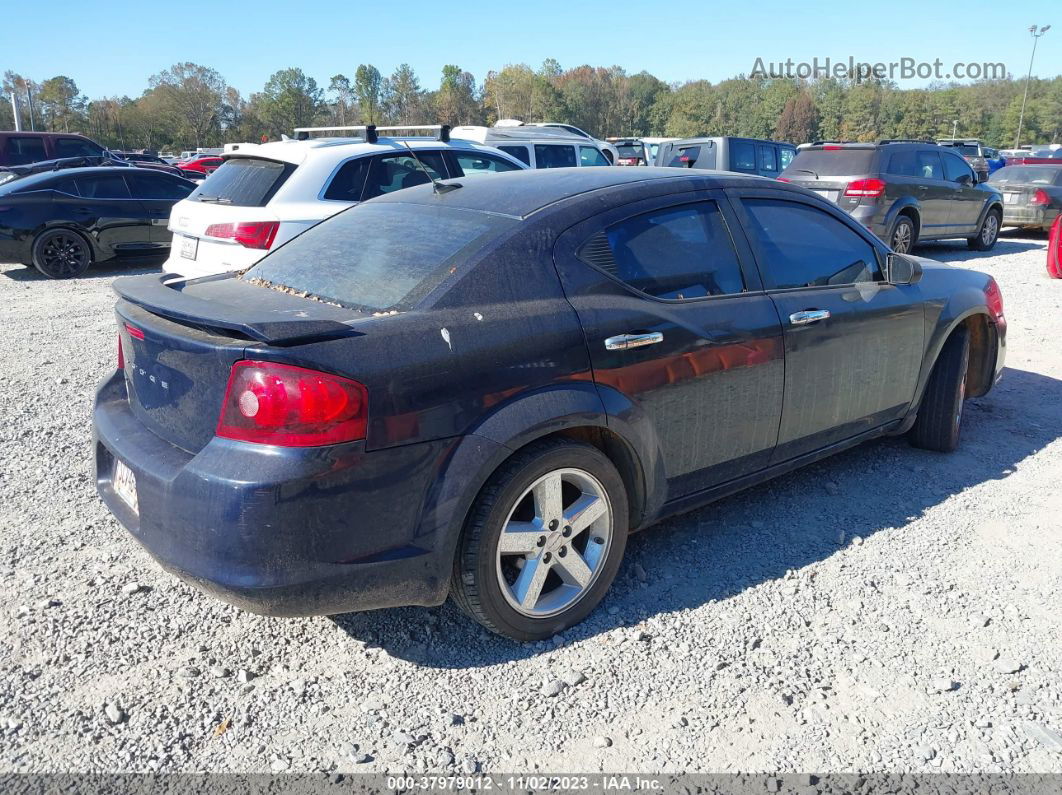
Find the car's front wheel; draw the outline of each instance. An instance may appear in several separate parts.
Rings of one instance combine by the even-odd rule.
[[[478,497],[462,536],[454,566],[451,595],[459,607],[488,629],[521,642],[547,638],[583,620],[597,606],[612,583],[623,556],[628,532],[628,503],[622,479],[610,460],[593,446],[568,440],[552,440],[531,444],[499,468]]]
[[[987,251],[992,249],[997,242],[1001,224],[1001,215],[998,210],[993,209],[987,213],[976,235],[967,239],[968,248],[979,251]]]
[[[940,452],[953,452],[958,445],[965,397],[970,345],[968,333],[965,328],[959,328],[946,340],[930,375],[915,422],[909,433],[909,439],[914,446]]]
[[[85,239],[75,232],[65,229],[54,229],[42,233],[33,244],[32,251],[33,264],[43,275],[53,279],[72,278],[82,275],[92,263],[92,251]]]

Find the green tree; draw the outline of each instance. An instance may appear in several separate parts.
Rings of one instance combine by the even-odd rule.
[[[151,77],[149,83],[159,100],[159,112],[165,115],[168,123],[178,137],[187,137],[197,147],[218,141],[224,96],[227,86],[221,75],[213,69],[189,62],[182,62]]]
[[[294,128],[314,125],[322,106],[322,92],[314,79],[305,75],[301,69],[292,67],[275,72],[270,78],[260,94],[256,94],[252,99],[252,104],[256,113],[274,136],[291,133]]]
[[[439,122],[453,126],[465,124],[474,124],[480,121],[482,117],[476,93],[475,78],[468,72],[455,65],[445,65],[442,70],[442,76],[439,89],[433,97],[433,103]]]
[[[362,121],[368,124],[375,124],[378,120],[382,83],[382,76],[375,66],[362,64],[358,66],[355,74],[354,91],[357,98]]]
[[[389,122],[397,124],[414,124],[427,121],[424,117],[424,94],[414,70],[407,64],[401,64],[390,76],[384,80],[381,103],[385,117]]]
[[[331,78],[328,91],[336,96],[334,107],[334,120],[340,126],[346,126],[348,122],[348,116],[355,102],[353,89],[349,80],[344,74],[337,74]]]

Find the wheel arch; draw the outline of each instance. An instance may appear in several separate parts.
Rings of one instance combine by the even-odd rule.
[[[921,233],[921,216],[920,209],[915,199],[911,198],[904,198],[896,201],[890,209],[887,215],[886,227],[889,231],[890,238],[891,232],[893,226],[901,215],[909,218],[912,222],[914,226],[914,237],[916,241]]]

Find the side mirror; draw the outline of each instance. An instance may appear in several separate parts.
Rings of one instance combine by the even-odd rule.
[[[895,285],[908,285],[917,283],[922,277],[922,268],[917,259],[903,254],[891,252],[887,256],[886,262],[887,278],[888,283]]]
[[[961,185],[966,186],[973,184],[972,180],[970,175],[964,173],[957,177],[956,182]],[[976,179],[976,176],[972,179]]]
[[[975,172],[975,178],[977,183],[986,183],[989,179],[989,174],[985,172]]]

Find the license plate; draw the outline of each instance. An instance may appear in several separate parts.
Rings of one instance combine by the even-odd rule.
[[[116,459],[112,483],[115,494],[132,509],[134,513],[138,513],[138,503],[135,476],[131,469],[121,461]]]
[[[836,201],[838,193],[837,191],[821,190],[814,190],[815,193],[830,201]]]
[[[1014,204],[1018,203],[1020,193],[1004,193],[1004,204]]]
[[[180,257],[195,261],[197,254],[197,250],[199,239],[194,237],[183,237],[181,242],[180,251]]]

